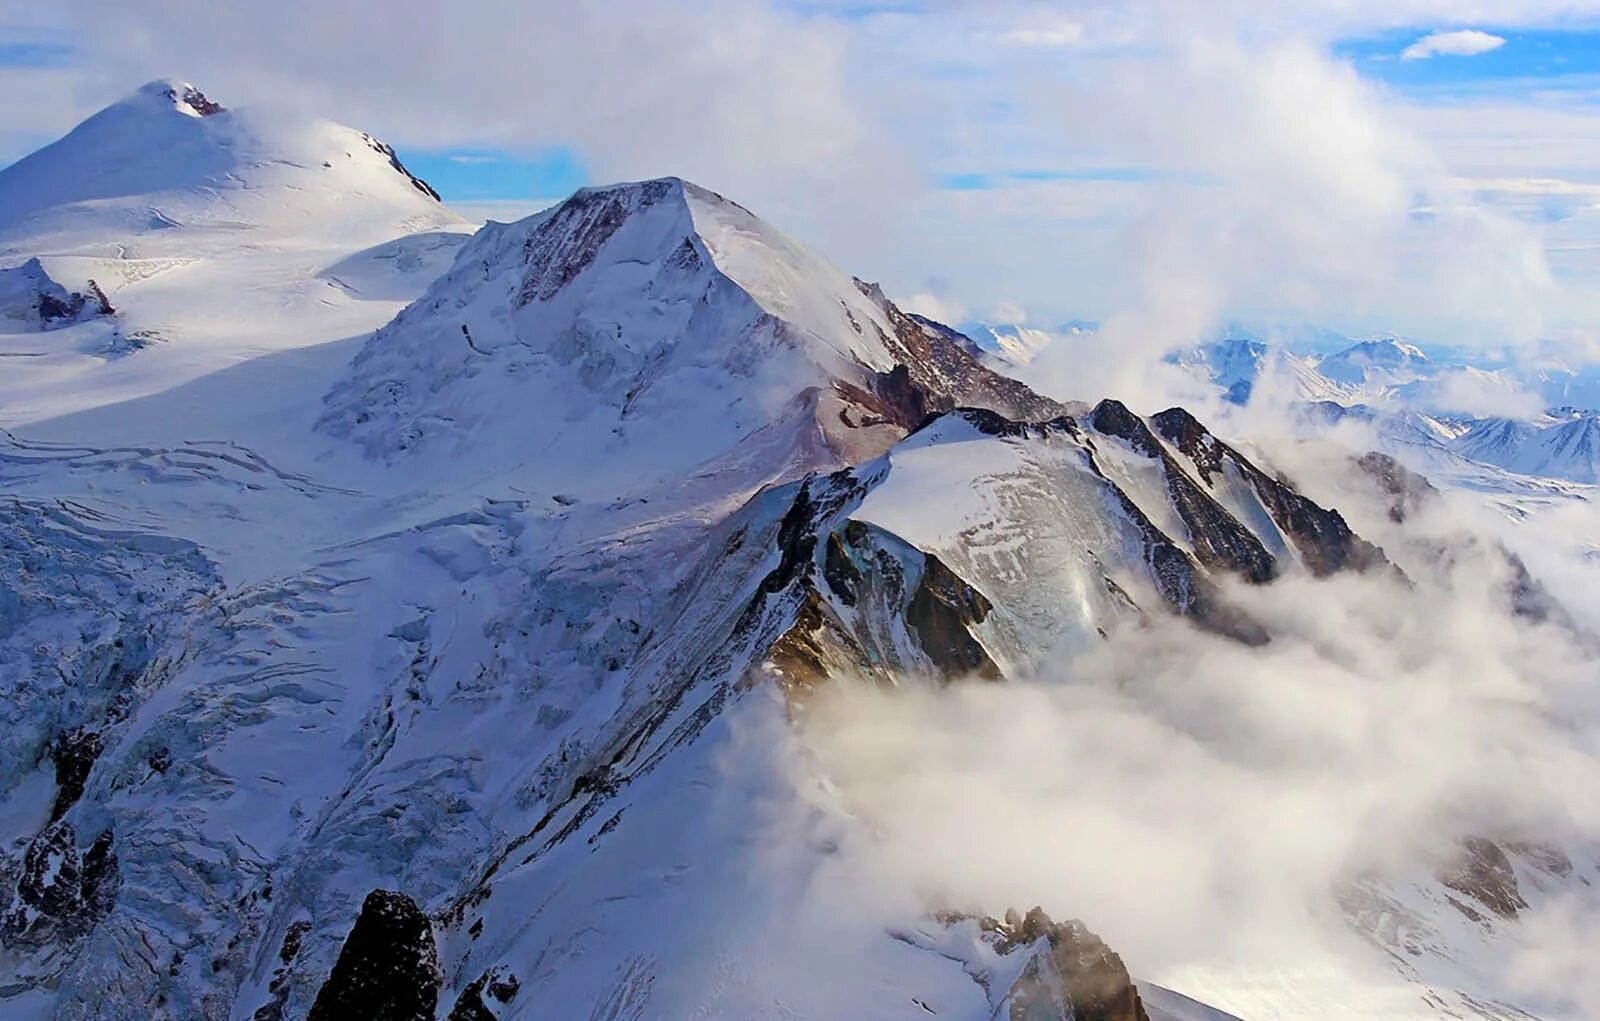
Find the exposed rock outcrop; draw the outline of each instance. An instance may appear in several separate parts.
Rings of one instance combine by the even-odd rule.
[[[1504,849],[1495,841],[1474,835],[1463,840],[1461,852],[1455,861],[1438,875],[1439,881],[1452,890],[1464,895],[1502,919],[1516,918],[1528,905],[1519,888],[1515,871]],[[1451,897],[1451,902],[1468,917],[1478,921],[1482,916],[1470,906]]]
[[[52,277],[37,257],[18,266],[0,270],[0,318],[19,320],[37,329],[52,330],[97,317],[115,315],[115,310],[99,285],[92,279],[82,282],[80,290],[73,290]]]
[[[86,851],[78,848],[76,830],[69,822],[57,821],[48,826],[30,842],[15,878],[10,903],[0,920],[0,941],[9,946],[68,942],[82,936],[110,911],[115,899],[118,865],[112,830],[101,832]]]
[[[468,985],[461,993],[448,1017],[448,1021],[495,1021],[501,1016],[500,1012],[514,999],[520,988],[520,982],[515,976],[499,967],[485,973]]]
[[[979,924],[993,938],[995,949],[1003,955],[1022,953],[1030,956],[995,1012],[997,1021],[1148,1021],[1148,1015],[1125,964],[1104,942],[1077,920],[1056,923],[1038,906],[1021,916],[1010,911],[1003,921],[984,917]]]
[[[1277,573],[1276,562],[1260,540],[1203,490],[1183,471],[1142,420],[1120,402],[1108,399],[1095,406],[1090,421],[1096,430],[1124,439],[1138,451],[1160,463],[1170,500],[1187,529],[1197,559],[1207,567],[1227,570],[1255,583],[1270,581]],[[1198,443],[1192,447],[1202,455],[1195,460],[1203,473],[1211,463],[1208,447]],[[1158,415],[1155,420],[1159,425],[1163,419]],[[1188,421],[1199,427],[1190,416]]]
[[[84,728],[77,728],[59,736],[50,749],[54,767],[57,788],[51,811],[51,823],[59,820],[82,796],[89,773],[102,750],[102,739],[98,732]]]
[[[372,149],[387,159],[391,168],[403,177],[418,191],[437,202],[442,200],[438,192],[424,180],[412,173],[400,160],[392,146],[370,135],[363,133],[362,138]]]
[[[410,897],[398,892],[376,889],[368,895],[328,978],[320,989],[308,1016],[308,1021],[343,1021],[360,1018],[370,1021],[433,1021],[442,980],[431,922]]]
[[[1276,525],[1294,545],[1307,569],[1319,577],[1349,569],[1361,571],[1387,566],[1389,562],[1383,551],[1355,534],[1337,511],[1323,508],[1296,491],[1285,479],[1269,476],[1232,447],[1213,436],[1183,408],[1171,408],[1151,418],[1162,435],[1199,466],[1208,465],[1211,471],[1205,471],[1208,482],[1224,461],[1233,464],[1266,507]]]
[[[1388,516],[1395,524],[1403,523],[1419,509],[1432,501],[1439,493],[1426,478],[1406,468],[1390,455],[1375,451],[1370,451],[1355,459],[1356,466],[1369,478],[1389,501]]]

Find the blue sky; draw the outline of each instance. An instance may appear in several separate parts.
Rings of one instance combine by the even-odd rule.
[[[1375,35],[1340,41],[1333,46],[1333,53],[1352,62],[1361,73],[1423,100],[1447,95],[1512,95],[1592,89],[1600,85],[1600,32],[1594,29],[1532,30],[1473,24],[1438,26],[1427,31],[1477,30],[1504,40],[1496,49],[1470,56],[1438,55],[1425,59],[1402,59],[1400,55],[1425,32],[1414,28],[1389,31]]]
[[[410,170],[432,184],[447,201],[466,203],[533,200],[560,198],[592,181],[580,157],[570,149],[555,146],[533,157],[522,157],[491,149],[457,149],[399,150],[399,155]]]

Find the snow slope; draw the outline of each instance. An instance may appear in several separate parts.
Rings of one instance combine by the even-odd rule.
[[[166,390],[260,355],[364,335],[387,320],[441,271],[469,228],[396,162],[389,147],[361,132],[334,123],[222,109],[186,83],[158,80],[93,116],[63,138],[0,171],[0,272],[15,273],[36,258],[45,273],[70,292],[101,291],[116,314],[42,332],[9,316],[0,322],[0,349],[8,370],[0,384],[0,425],[11,426]],[[364,261],[395,269],[385,292],[327,271],[364,251]]]
[[[1548,416],[1533,422],[1502,419],[1488,419],[1472,423],[1451,445],[1454,450],[1469,458],[1523,475],[1552,477],[1590,484],[1600,482],[1600,418],[1590,414],[1572,414],[1565,417]]]
[[[488,226],[462,251],[451,271],[364,347],[349,378],[331,392],[321,428],[356,441],[373,458],[488,463],[498,473],[520,462],[574,489],[656,483],[715,460],[746,438],[760,436],[769,457],[753,484],[879,454],[931,412],[958,403],[990,406],[1023,417],[1050,417],[1061,408],[987,369],[950,339],[916,325],[873,287],[856,281],[730,201],[674,178],[584,191],[548,212],[514,224]]]

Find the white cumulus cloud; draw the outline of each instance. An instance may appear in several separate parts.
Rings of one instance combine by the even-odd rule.
[[[1503,46],[1506,40],[1502,37],[1478,30],[1456,30],[1452,31],[1436,31],[1420,38],[1404,50],[1400,56],[1405,60],[1427,59],[1438,55],[1461,56],[1473,56],[1485,53]]]

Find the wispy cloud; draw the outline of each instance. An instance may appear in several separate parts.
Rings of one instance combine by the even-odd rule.
[[[1077,46],[1085,39],[1085,29],[1081,23],[1065,19],[1054,19],[1018,26],[999,34],[999,40],[1003,45],[1052,48]]]

